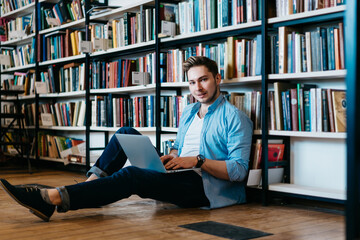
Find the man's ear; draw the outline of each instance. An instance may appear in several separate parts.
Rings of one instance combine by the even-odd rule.
[[[216,81],[217,85],[220,85],[221,81],[221,75],[219,72],[216,76]]]

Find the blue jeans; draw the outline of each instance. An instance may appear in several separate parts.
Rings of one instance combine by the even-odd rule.
[[[89,171],[87,175],[94,173],[100,178],[89,182],[85,182],[69,186],[65,186],[69,201],[69,209],[63,210],[72,210],[97,207],[112,203],[135,194],[143,198],[150,198],[175,204],[181,207],[205,207],[210,205],[210,204],[204,192],[202,179],[200,175],[193,171],[187,171],[175,173],[162,173],[147,169],[142,169],[132,166],[123,168],[127,158],[118,141],[114,135],[102,154],[93,167]],[[125,127],[120,129],[115,133],[128,134],[141,134],[132,128]]]

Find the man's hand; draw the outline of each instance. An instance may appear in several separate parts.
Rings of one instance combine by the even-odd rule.
[[[162,156],[161,155],[160,159],[164,165],[170,161],[168,160],[171,160],[177,157],[177,155],[173,154],[170,154]]]
[[[196,156],[192,156],[194,157],[179,157],[173,158],[170,160],[164,165],[166,169],[179,169],[184,168],[182,169],[192,168],[197,165],[197,160]]]

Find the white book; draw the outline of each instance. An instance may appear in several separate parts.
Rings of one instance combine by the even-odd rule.
[[[124,18],[120,18],[120,20],[118,24],[116,25],[117,27],[118,39],[117,37],[118,43],[117,41],[118,46],[125,46],[125,41],[124,30],[125,32]]]
[[[285,38],[287,38],[285,31],[285,27],[279,27],[279,47],[279,51],[278,55],[279,59],[279,74],[281,74],[286,73],[285,66],[285,58],[288,56],[285,56],[287,46]]]
[[[246,10],[247,20],[248,24],[250,22],[252,22],[252,0],[246,0]]]
[[[218,24],[218,28],[222,27],[222,1],[224,0],[218,0],[218,6],[217,10],[218,14],[217,14],[218,16],[218,20],[217,18]]]
[[[82,100],[81,103],[81,105],[79,109],[79,114],[77,124],[77,126],[84,126],[84,122],[85,118],[86,107],[85,100]]]
[[[322,114],[323,116],[322,109],[322,92],[321,94],[322,89],[320,88],[316,88],[316,114],[317,130],[318,132],[322,132],[323,127]]]
[[[151,9],[145,9],[145,27],[146,37],[146,41],[150,41],[151,39],[150,31],[151,27]]]
[[[80,104],[81,106],[81,101],[76,101],[78,102],[75,102],[74,112],[73,113],[73,118],[72,125],[74,128],[77,124],[79,111]]]
[[[73,71],[74,71],[73,67],[70,67],[69,70],[69,82],[68,86],[69,88],[69,92],[72,92],[73,90],[73,81],[75,81],[72,76],[73,76]]]
[[[117,98],[112,98],[112,102],[113,108],[112,106],[113,112],[113,126],[109,126],[112,127],[116,127],[116,124],[118,120],[117,117],[119,110],[119,109],[116,103],[117,102]]]
[[[317,122],[316,124],[317,116],[317,108],[316,110],[317,105],[316,96],[316,88],[311,88],[310,91],[310,126],[311,132],[316,132],[317,130]]]
[[[311,34],[310,32],[306,32],[305,34],[306,50],[307,67],[307,71],[310,72],[312,71],[312,66],[311,49]]]
[[[93,100],[91,102],[91,126],[95,127],[97,126],[96,121],[96,100]],[[96,97],[94,98],[96,99]]]
[[[251,53],[252,58],[251,60],[252,62],[250,66],[251,66],[251,71],[252,69],[251,76],[255,76],[256,62],[256,54],[257,44],[262,44],[260,43],[262,42],[258,43],[257,42],[255,38],[252,42],[253,42],[252,51],[252,55]],[[259,64],[261,64],[260,62]]]

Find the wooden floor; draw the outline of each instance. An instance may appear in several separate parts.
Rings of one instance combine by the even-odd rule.
[[[0,188],[0,239],[12,240],[19,239],[97,239],[134,239],[194,239],[198,240],[223,239],[215,236],[181,228],[180,225],[205,221],[214,221],[258,230],[274,234],[260,239],[344,239],[344,216],[336,212],[318,211],[314,208],[293,206],[272,206],[264,207],[256,203],[252,203],[213,210],[189,209],[181,209],[170,204],[161,203],[135,196],[101,208],[81,210],[65,213],[55,213],[49,222],[43,222],[14,201]],[[26,184],[35,183],[53,186],[66,185],[84,181],[85,177],[81,174],[54,170],[40,171],[31,175],[25,172],[4,171],[0,170],[0,178],[6,178],[11,184]]]

